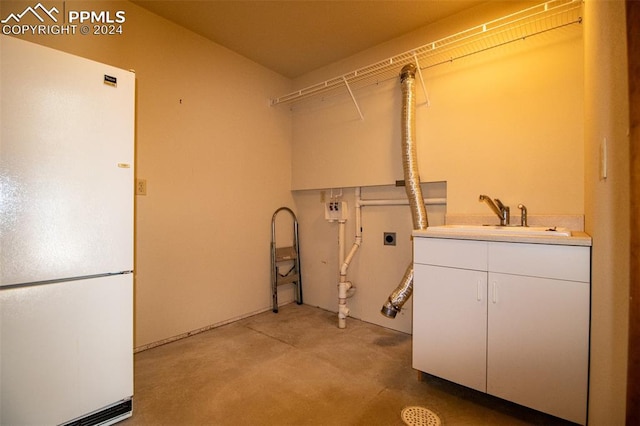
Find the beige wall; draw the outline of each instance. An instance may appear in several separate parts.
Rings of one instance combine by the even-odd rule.
[[[416,127],[420,174],[423,182],[446,182],[446,185],[426,184],[430,191],[447,198],[447,207],[429,208],[430,225],[443,224],[445,211],[450,214],[492,214],[486,205],[477,201],[482,192],[501,199],[518,215],[518,203],[526,204],[531,215],[584,215],[583,69],[582,26],[574,26],[429,69],[423,72],[430,103],[428,107],[421,85],[417,83]],[[293,188],[297,207],[304,222],[306,235],[312,234],[314,247],[334,247],[338,228],[323,222],[319,191],[342,187],[352,210],[347,234],[352,241],[354,223],[353,186],[367,187],[367,198],[405,197],[404,190],[393,188],[392,183],[403,178],[400,141],[401,92],[398,77],[353,92],[365,119],[360,119],[348,93],[302,102],[293,106]],[[389,320],[378,313],[382,305],[399,282],[411,257],[411,220],[409,207],[363,208],[363,244],[349,275],[359,289],[349,302],[354,317],[406,332],[411,332],[410,302],[399,319]],[[513,3],[491,3],[383,45],[317,71],[296,81],[296,87],[303,87],[367,65],[366,61],[379,60],[507,14],[513,10]],[[337,261],[320,252],[309,248],[303,252],[307,303],[337,311]],[[383,231],[399,231],[398,246],[392,249],[383,245]]]
[[[418,147],[421,152],[421,172],[423,180],[447,180],[448,213],[485,213],[485,207],[475,201],[479,191],[500,197],[510,205],[523,201],[534,213],[585,214],[586,230],[593,236],[591,370],[589,411],[590,425],[624,424],[627,358],[629,189],[628,185],[628,116],[625,49],[624,3],[620,1],[587,1],[585,5],[584,39],[562,31],[557,42],[544,35],[547,45],[528,50],[517,46],[482,54],[455,69],[434,69],[426,78],[432,107],[418,106]],[[305,283],[313,287],[306,302],[337,310],[334,276],[326,278],[325,268],[338,269],[330,257],[338,234],[320,217],[320,190],[332,187],[390,183],[401,176],[398,152],[380,140],[387,137],[398,143],[399,127],[378,122],[396,114],[399,103],[397,82],[385,82],[375,89],[365,90],[358,99],[366,120],[360,121],[349,97],[334,97],[314,106],[306,103],[294,110],[294,187],[306,189],[293,192],[302,218],[315,218],[306,231],[314,236],[314,247],[324,247],[322,254],[306,253],[306,265],[321,280]],[[378,308],[399,280],[410,253],[405,249],[389,250],[381,245],[384,227],[404,228],[410,219],[405,209],[365,213],[363,247],[373,244],[374,260],[358,263],[350,273],[359,289],[349,305],[357,307],[352,314],[392,328],[410,331],[410,322],[403,316],[393,322],[365,311],[357,298],[367,299]],[[317,71],[296,81],[299,88],[391,56],[416,41],[410,35]],[[464,28],[462,22],[478,24],[464,14],[412,35],[428,41],[431,28],[435,38]],[[600,146],[604,136],[608,139],[609,173],[607,180],[600,179]],[[365,274],[367,269],[384,270],[394,270],[382,280]],[[402,195],[390,187],[373,187],[374,195]],[[303,161],[319,159],[319,164],[334,174],[322,174]],[[436,115],[446,126],[439,127],[429,115]],[[298,161],[314,173],[300,173]],[[465,111],[469,120],[457,119],[460,110]],[[482,158],[482,162],[473,162],[463,157]],[[469,115],[473,110],[486,121]],[[500,120],[517,126],[496,125]],[[340,113],[331,116],[329,106]],[[346,152],[348,161],[339,164]],[[327,145],[331,155],[322,152]],[[455,88],[464,89],[451,96]],[[476,78],[483,83],[474,87]]]
[[[625,424],[629,287],[629,122],[626,54],[625,7],[623,1],[587,1],[585,7],[585,118],[585,195],[586,231],[593,236],[591,357],[589,420],[592,425]],[[605,180],[601,175],[601,146],[605,137],[608,145],[608,175]]]
[[[292,204],[290,167],[297,168],[301,136],[315,137],[300,119],[308,110],[267,107],[267,98],[287,93],[294,87],[284,78],[129,3],[119,2],[91,2],[91,8],[126,9],[127,19],[123,36],[35,36],[32,41],[137,72],[137,175],[148,181],[148,196],[136,198],[136,347],[269,308],[269,234],[271,214],[279,206]],[[585,39],[568,34],[548,47],[511,47],[428,73],[427,81],[432,107],[420,109],[419,133],[424,180],[446,179],[448,184],[425,185],[427,194],[448,196],[450,213],[485,213],[485,207],[475,201],[479,191],[500,197],[509,204],[524,202],[536,213],[585,213],[587,230],[594,238],[590,422],[595,425],[624,424],[628,268],[625,247],[628,229],[625,132],[624,17],[622,2],[586,2]],[[410,257],[410,221],[408,208],[365,208],[363,215],[363,245],[350,270],[359,291],[350,302],[354,316],[409,331],[410,308],[397,320],[389,322],[376,313],[390,291],[395,287]],[[337,310],[337,229],[323,219],[320,189],[294,191],[296,209],[301,222],[302,266],[305,277],[305,302]],[[518,2],[493,2],[302,77],[294,85],[302,87],[398,53],[418,41],[436,39],[521,8]],[[347,123],[354,136],[377,115],[391,117],[399,104],[396,81],[388,81],[380,90],[361,100],[366,122],[360,123],[348,97],[335,103],[353,123]],[[381,169],[373,168],[381,158],[367,149],[354,151],[368,158],[360,172],[387,185],[402,173],[395,146],[385,144]],[[609,139],[610,174],[606,181],[600,181],[598,155],[603,136]],[[402,197],[402,189],[375,185],[363,193],[372,198]],[[358,172],[335,182],[327,171],[326,183],[309,185],[317,188],[362,184]],[[456,139],[445,142],[425,135],[437,126],[430,113],[448,125],[439,129],[438,137],[446,138],[447,128],[456,131]],[[485,158],[482,170],[472,163],[458,164],[459,148]],[[468,112],[485,110],[492,123],[477,134],[483,123],[469,121]],[[383,231],[398,231],[398,246],[392,248],[381,245]],[[379,123],[394,145],[398,132],[397,124]],[[433,225],[444,219],[443,208],[430,208]],[[527,132],[517,132],[501,123],[516,120]],[[462,121],[446,111],[462,108],[468,118]],[[353,219],[347,223],[347,248],[353,240]],[[344,196],[352,205],[353,189],[345,187]],[[448,162],[440,164],[429,161],[443,154]],[[292,292],[284,288],[283,301],[292,300]],[[538,115],[548,119],[533,123],[526,120]],[[554,149],[547,164],[540,155]],[[10,4],[4,1],[0,5],[3,17]],[[525,162],[525,173],[513,166]],[[84,3],[67,1],[66,8]],[[23,10],[25,1],[11,4]],[[534,157],[536,168],[526,164]],[[506,98],[510,109],[499,101]],[[472,84],[477,77],[483,84]]]
[[[122,36],[33,36],[31,41],[123,68],[136,70],[137,88],[136,131],[137,176],[147,180],[148,195],[136,197],[135,347],[139,347],[214,324],[228,321],[270,308],[269,248],[271,216],[277,207],[293,204],[290,192],[290,159],[291,120],[287,111],[271,108],[267,100],[278,93],[290,91],[290,81],[242,57],[127,2],[67,2],[64,7],[95,10],[126,10],[126,20]],[[293,300],[292,290],[283,288],[282,301]],[[10,5],[23,11],[25,2]],[[2,17],[9,6],[3,1]]]
[[[523,202],[532,214],[584,214],[583,101],[583,68],[582,25],[573,26],[423,71],[430,103],[428,107],[421,85],[417,82],[417,142],[421,179],[425,181],[448,181],[448,213],[489,213],[486,206],[477,202],[479,193],[486,193],[514,207]],[[310,189],[391,184],[402,177],[400,149],[400,91],[398,77],[353,92],[365,118],[361,121],[348,93],[294,106],[293,125],[293,189]],[[441,24],[430,33],[423,30],[415,33],[415,38],[405,37],[396,45],[397,53],[425,44],[442,32]],[[492,8],[489,16],[486,7],[477,12],[486,19],[507,13]],[[451,19],[450,35],[460,30],[458,20]],[[335,77],[335,65],[327,68],[324,78]],[[364,65],[358,57],[349,62],[355,69]],[[370,51],[366,58],[375,56]]]
[[[413,226],[409,206],[366,206],[362,208],[362,243],[348,270],[347,278],[356,288],[355,294],[347,303],[353,317],[411,334],[412,316],[411,298],[394,320],[388,319],[380,314],[380,310],[390,293],[399,283],[408,265],[412,260],[412,249],[411,234]],[[338,250],[338,223],[325,221],[321,190],[295,191],[296,207],[300,217],[301,241],[301,253],[305,303],[335,312],[338,310],[338,292],[337,285],[339,281]],[[345,243],[347,254],[355,241],[355,188],[345,188],[340,199],[347,202],[350,216],[345,225]],[[406,199],[405,189],[386,186],[362,188],[362,199]],[[430,198],[446,197],[446,183],[422,184],[424,196]],[[427,207],[430,224],[437,225],[444,223],[445,205],[435,205]],[[384,232],[396,232],[396,246],[383,245]],[[330,191],[326,190],[325,199],[329,201]],[[338,322],[336,313],[335,321],[337,326]],[[334,195],[340,194],[339,189]]]

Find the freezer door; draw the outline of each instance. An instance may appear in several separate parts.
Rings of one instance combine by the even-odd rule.
[[[2,195],[0,206],[0,285],[37,282],[129,270],[133,270],[134,104],[135,77],[133,73],[71,55],[11,37],[0,36],[0,86],[1,93],[0,184]]]
[[[84,415],[133,395],[133,298],[132,273],[107,277],[0,290],[1,387],[0,425],[30,425],[59,424]]]

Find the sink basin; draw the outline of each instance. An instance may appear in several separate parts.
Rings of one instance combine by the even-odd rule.
[[[531,226],[529,227],[515,226],[481,225],[444,225],[440,226],[429,227],[426,229],[438,232],[446,232],[462,234],[486,234],[509,235],[532,236],[571,236],[571,232],[568,228],[558,227],[551,227]]]

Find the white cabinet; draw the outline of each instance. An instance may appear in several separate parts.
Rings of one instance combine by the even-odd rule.
[[[427,265],[414,265],[414,279],[420,286],[414,285],[414,298],[421,301],[419,308],[414,311],[413,367],[418,369],[480,391],[486,391],[486,340],[487,318],[486,290],[487,276],[485,272]],[[419,335],[426,338],[416,338],[416,328],[420,328]],[[448,285],[439,285],[445,281]]]
[[[590,261],[590,247],[496,242],[429,238],[416,238],[414,252],[414,279],[413,368],[565,419],[584,424],[587,410],[589,317],[590,289],[589,281]]]

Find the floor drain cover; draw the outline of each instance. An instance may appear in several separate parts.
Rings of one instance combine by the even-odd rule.
[[[430,410],[426,408],[417,406],[411,406],[403,409],[401,413],[402,419],[406,425],[413,426],[439,426],[442,424],[439,416]]]

